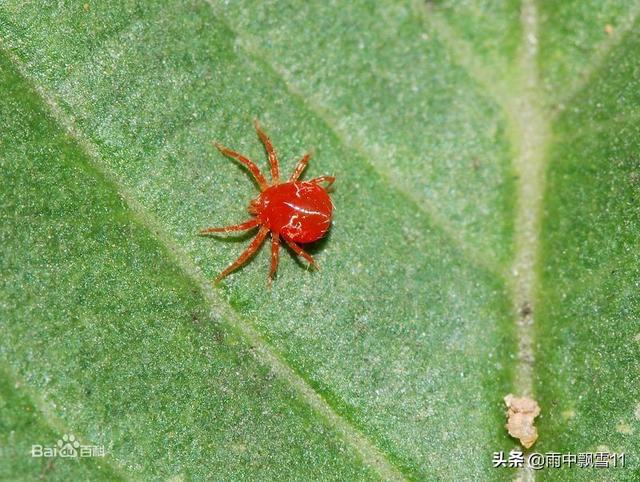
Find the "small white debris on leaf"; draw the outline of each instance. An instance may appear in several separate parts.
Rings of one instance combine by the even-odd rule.
[[[540,408],[536,401],[527,397],[517,397],[509,393],[504,399],[507,409],[507,423],[505,426],[512,437],[519,439],[521,444],[528,449],[535,443],[538,437],[538,433],[536,428],[533,424],[534,418],[540,414]]]
[[[623,421],[619,421],[621,422],[616,426],[616,431],[622,434],[627,435],[632,435],[633,433],[633,428],[627,423]]]

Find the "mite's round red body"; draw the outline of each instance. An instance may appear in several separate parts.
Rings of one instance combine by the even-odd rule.
[[[329,196],[325,189],[316,183],[308,182],[294,181],[271,186],[262,192],[260,196],[251,203],[249,210],[259,218],[261,224],[291,241],[302,243],[308,243],[321,239],[330,227],[333,206]]]
[[[287,182],[281,182],[278,159],[270,139],[255,120],[256,131],[268,154],[272,181],[267,180],[255,163],[238,152],[233,151],[218,143],[214,143],[221,153],[237,161],[248,169],[262,193],[249,204],[249,212],[256,217],[241,223],[223,227],[212,227],[201,230],[200,235],[235,232],[258,228],[257,233],[249,245],[241,255],[218,275],[217,282],[247,262],[258,250],[269,234],[271,238],[271,265],[269,273],[269,285],[276,273],[279,261],[280,246],[283,241],[297,255],[305,259],[312,266],[318,268],[314,258],[302,248],[299,244],[313,242],[323,237],[330,228],[333,206],[327,190],[336,180],[334,176],[327,175],[304,181],[299,180],[309,161],[312,153],[307,153],[299,160]]]

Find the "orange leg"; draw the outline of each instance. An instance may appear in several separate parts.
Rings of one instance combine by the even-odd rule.
[[[312,155],[312,153],[307,153],[306,155],[302,157],[296,166],[294,171],[292,175],[291,176],[290,181],[296,181],[302,173],[306,167]]]
[[[262,130],[257,119],[254,122],[255,128],[267,152],[271,170],[272,184],[279,184],[280,180],[279,175],[279,163],[274,149],[271,141],[267,134]]]
[[[266,237],[269,231],[268,227],[262,226],[256,236],[244,252],[239,256],[237,260],[230,265],[224,270],[219,274],[215,281],[217,283],[226,276],[230,273],[244,264],[258,249]]]
[[[259,169],[256,164],[242,155],[238,153],[227,148],[219,143],[214,143],[217,149],[223,154],[236,160],[242,164],[247,167],[254,177],[259,186],[261,191],[263,191],[268,187],[268,183]]]
[[[307,260],[310,264],[311,265],[317,269],[318,269],[318,266],[315,261],[313,257],[302,249],[299,245],[292,241],[286,240],[285,238],[285,240],[288,245],[297,255],[301,256]]]
[[[325,182],[327,183],[327,188],[328,188],[335,182],[336,178],[333,176],[320,176],[322,177],[315,178],[309,181],[310,182],[318,184]]]
[[[279,255],[280,241],[278,233],[272,233],[272,241],[271,262],[271,266],[269,274],[269,282],[270,284],[276,272],[278,266],[279,260]]]
[[[224,227],[216,227],[206,228],[200,231],[198,235],[205,235],[210,233],[227,232],[242,231],[250,229],[258,225],[260,221],[256,218],[250,220],[243,223],[238,224]]]

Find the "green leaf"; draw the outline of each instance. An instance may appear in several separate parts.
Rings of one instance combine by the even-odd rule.
[[[516,471],[492,467],[492,453],[520,447],[505,431],[504,395],[512,393],[534,397],[540,405],[538,452],[625,452],[626,468],[544,470],[543,480],[632,480],[640,474],[634,455],[640,450],[639,326],[640,134],[639,5],[629,1],[417,2],[208,2],[5,2],[0,5],[0,166],[0,241],[0,479],[340,480],[512,480]],[[218,153],[211,143],[217,140],[255,160],[266,171],[266,158],[251,123],[257,117],[274,142],[285,174],[309,148],[316,150],[305,176],[336,175],[333,227],[327,237],[309,248],[322,268],[314,273],[284,251],[275,283],[268,289],[269,248],[217,287],[210,283],[248,244],[249,236],[207,239],[195,236],[199,229],[247,220],[246,207],[257,191],[246,172]],[[32,444],[52,446],[66,433],[85,444],[105,447],[106,457],[32,458]]]

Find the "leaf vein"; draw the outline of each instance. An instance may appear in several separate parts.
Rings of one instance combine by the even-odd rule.
[[[640,1],[629,10],[629,14],[622,20],[621,25],[616,28],[611,36],[606,39],[597,47],[589,65],[571,86],[567,90],[567,94],[561,98],[558,104],[563,106],[563,109],[556,109],[555,116],[559,115],[566,106],[570,104],[589,84],[592,80],[594,76],[603,66],[607,60],[610,52],[625,38],[626,34],[630,32],[640,14]]]

